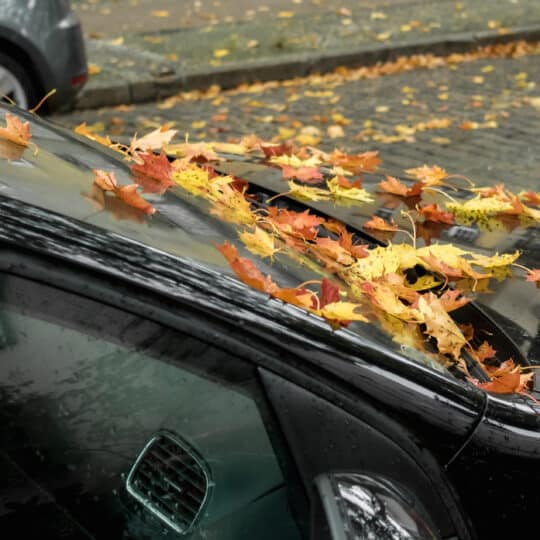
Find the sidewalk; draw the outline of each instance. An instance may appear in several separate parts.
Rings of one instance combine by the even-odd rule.
[[[129,32],[111,39],[93,39],[87,35],[87,51],[89,62],[97,72],[91,76],[76,105],[80,109],[148,101],[172,95],[180,91],[207,87],[213,84],[229,87],[245,82],[290,78],[314,72],[330,71],[341,65],[353,66],[370,64],[413,53],[445,54],[470,50],[479,45],[516,39],[540,39],[540,2],[536,0],[465,0],[458,3],[454,0],[366,1],[362,3],[345,0],[331,7],[322,1],[295,11],[273,11],[257,13],[257,17],[229,20],[213,18],[210,24],[170,29],[170,16],[160,29],[144,32]],[[85,29],[85,11],[78,11]]]

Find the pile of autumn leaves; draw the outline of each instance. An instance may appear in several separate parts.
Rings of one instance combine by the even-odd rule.
[[[352,155],[337,150],[327,153],[311,148],[295,148],[289,144],[268,144],[251,135],[238,143],[169,144],[176,131],[163,127],[141,138],[134,137],[129,146],[114,145],[108,138],[97,138],[81,125],[76,131],[121,152],[130,162],[135,183],[125,186],[118,185],[113,172],[96,170],[94,188],[115,197],[146,214],[155,213],[153,206],[141,196],[140,191],[162,193],[173,186],[179,186],[193,195],[208,200],[212,214],[238,227],[240,240],[248,250],[260,257],[272,259],[277,253],[290,257],[324,276],[320,281],[306,283],[293,288],[282,288],[268,275],[264,276],[252,261],[241,256],[235,246],[227,242],[217,247],[238,277],[249,286],[322,317],[335,327],[347,326],[351,321],[369,322],[375,319],[399,342],[416,348],[446,364],[454,364],[474,383],[490,391],[504,393],[523,392],[532,374],[523,374],[513,360],[493,362],[497,352],[485,341],[477,349],[471,344],[474,333],[473,325],[458,326],[449,314],[472,300],[469,294],[479,283],[507,273],[519,257],[519,253],[485,256],[461,249],[451,244],[438,244],[417,248],[413,245],[395,244],[368,249],[367,245],[355,244],[353,236],[340,221],[269,205],[254,211],[248,184],[244,180],[216,173],[212,165],[220,162],[219,153],[258,155],[268,163],[281,169],[290,194],[297,198],[361,204],[374,199],[362,186],[361,174],[375,171],[381,161],[375,152]],[[499,185],[492,188],[470,188],[476,195],[465,203],[449,202],[444,210],[435,205],[417,205],[417,214],[425,221],[453,223],[456,215],[473,217],[507,214],[535,223],[540,221],[540,194],[532,192],[516,195]],[[442,168],[425,166],[405,171],[416,181],[410,185],[388,176],[378,184],[378,190],[403,198],[420,197],[424,191],[445,185],[451,178]],[[27,147],[30,140],[29,123],[21,123],[17,117],[6,114],[6,128],[0,128],[0,136]],[[464,351],[477,360],[491,380],[480,384],[470,376],[463,358]],[[397,230],[396,225],[374,216],[363,227],[388,231]],[[540,285],[540,270],[527,270],[527,280]],[[411,271],[423,268],[422,275],[410,279]],[[179,157],[171,162],[164,150]]]

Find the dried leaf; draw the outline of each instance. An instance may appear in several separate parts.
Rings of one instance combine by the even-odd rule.
[[[536,284],[537,288],[540,288],[540,269],[531,269],[533,270],[529,270],[527,274],[526,281],[533,282],[537,283]]]
[[[446,212],[440,207],[434,203],[435,204],[424,205],[417,208],[418,212],[424,219],[426,221],[438,223],[454,224],[454,216],[451,212]]]
[[[5,115],[6,127],[0,127],[0,138],[6,139],[14,143],[24,147],[28,147],[31,136],[29,122],[23,122],[16,116],[6,112]]]
[[[165,187],[169,187],[175,184],[171,178],[173,169],[165,153],[163,151],[158,155],[151,152],[143,153],[138,153],[137,158],[143,163],[137,163],[130,166],[132,172],[141,175],[154,179],[161,183]]]
[[[390,231],[394,232],[399,228],[392,219],[390,224],[378,216],[373,216],[371,219],[364,223],[364,228],[372,229],[376,230],[385,231]]]
[[[176,134],[178,130],[168,129],[168,125],[164,125],[138,139],[136,136],[133,137],[128,151],[133,154],[138,150],[145,152],[152,150],[159,150],[167,144],[169,144],[171,140]]]
[[[327,187],[335,199],[343,198],[360,202],[373,202],[373,197],[365,189],[352,186],[346,179],[345,182],[346,186],[344,186],[344,182],[337,177],[335,177],[327,182]]]
[[[247,232],[243,232],[239,235],[241,240],[249,251],[263,258],[268,257],[272,257],[279,249],[275,247],[275,237],[262,229],[256,226],[253,233]]]

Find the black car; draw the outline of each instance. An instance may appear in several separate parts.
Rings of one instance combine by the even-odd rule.
[[[0,404],[0,529],[3,538],[188,539],[333,539],[516,538],[536,529],[536,509],[540,503],[540,409],[533,381],[525,394],[491,394],[402,340],[380,326],[359,322],[343,327],[242,284],[215,245],[238,244],[237,228],[209,210],[209,203],[176,185],[164,192],[144,195],[156,212],[138,210],[95,186],[95,170],[114,171],[120,185],[132,184],[132,173],[122,155],[13,108],[0,108],[0,121],[8,112],[29,123],[32,139],[27,147],[0,140]],[[473,322],[505,360],[509,356],[524,367],[533,363],[540,347],[538,320],[540,298],[534,284],[510,277],[481,304],[473,301],[455,312],[460,323]],[[273,201],[293,210],[341,220],[355,238],[372,249],[385,243],[361,226],[373,213],[398,215],[397,198],[341,208],[327,202],[308,202],[280,194],[281,170],[245,157],[212,164],[212,174],[230,174],[250,184],[250,204],[267,208]],[[521,226],[489,232],[472,224],[440,229],[440,239],[476,250],[523,250],[521,262],[531,268],[540,267],[538,226]],[[315,272],[307,260],[291,260],[277,254],[256,264],[284,288],[314,279]]]

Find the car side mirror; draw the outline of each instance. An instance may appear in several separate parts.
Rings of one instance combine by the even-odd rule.
[[[430,540],[437,539],[436,529],[426,512],[419,502],[403,488],[381,476],[346,472],[319,475],[315,480],[327,518],[332,540]]]

